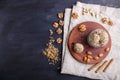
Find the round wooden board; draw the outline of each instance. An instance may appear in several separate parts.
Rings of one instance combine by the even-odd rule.
[[[90,60],[91,61],[86,64],[94,64],[103,60],[108,54],[110,50],[107,52],[104,50],[107,48],[111,49],[111,40],[109,32],[101,25],[95,22],[88,21],[86,22],[81,23],[74,27],[69,35],[68,42],[68,47],[71,54],[74,58],[80,62],[85,63],[86,63],[83,59],[83,57],[87,56],[86,52],[89,51],[91,51],[93,53],[92,56],[93,57],[98,56],[99,53],[103,53],[104,54],[103,57],[99,57],[98,61],[97,59],[96,61],[94,58]],[[109,36],[109,41],[106,46],[105,46],[101,48],[94,48],[90,46],[89,45],[87,41],[87,37],[90,32],[96,29],[99,29],[97,28],[105,30],[108,34]],[[84,51],[82,53],[78,53],[74,52],[73,47],[74,43],[78,43],[76,42],[81,43],[82,43],[84,47]],[[84,24],[86,27],[86,31],[82,32],[81,33],[78,29],[78,26],[82,24]]]

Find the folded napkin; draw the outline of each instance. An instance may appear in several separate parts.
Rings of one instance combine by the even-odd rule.
[[[80,3],[82,2],[77,2],[77,4],[72,7],[74,8],[67,8],[65,9],[64,26],[63,44],[62,59],[61,74],[69,74],[79,76],[86,77],[94,79],[113,80],[120,80],[120,68],[119,70],[120,64],[120,52],[119,54],[120,46],[120,15],[120,8],[114,8],[103,6],[90,4]],[[68,36],[70,32],[74,27],[75,26],[80,23],[85,21],[93,21],[101,24],[107,29],[111,36],[112,42],[111,50],[110,51],[108,55],[103,61],[106,60],[111,60],[109,59],[114,58],[115,60],[109,68],[105,73],[101,71],[102,72],[96,73],[95,72],[96,69],[91,71],[88,71],[88,68],[92,65],[88,64],[84,64],[79,62],[72,57],[68,49],[67,42]],[[95,12],[99,14],[99,17],[96,18],[89,15],[82,15],[82,8],[86,8],[91,9]],[[106,24],[104,24],[101,22],[101,18],[104,17],[106,17],[113,21],[114,25],[112,27]],[[76,12],[77,12],[79,16],[79,18],[77,19],[73,19],[71,16],[72,12],[73,13]]]

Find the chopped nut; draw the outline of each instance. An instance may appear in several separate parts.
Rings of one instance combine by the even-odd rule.
[[[60,20],[59,21],[59,25],[62,26],[64,25],[64,21]]]
[[[83,24],[78,27],[79,29],[79,31],[84,32],[86,30],[86,26]]]
[[[108,25],[113,26],[113,23],[110,19],[108,22]]]
[[[108,23],[108,19],[105,17],[100,20],[105,24]]]
[[[89,63],[90,61],[89,57],[86,62]]]
[[[109,50],[109,48],[107,48],[106,47],[105,52],[108,52]]]
[[[62,39],[61,38],[57,38],[56,41],[57,43],[61,43],[62,41]]]
[[[50,35],[51,37],[53,34],[53,33],[52,29],[49,29]]]
[[[61,12],[59,13],[58,14],[58,18],[62,19],[63,17],[63,13]]]
[[[54,28],[58,28],[59,24],[56,22],[54,22],[53,25]]]
[[[103,53],[101,53],[97,56],[102,57],[103,57]]]
[[[57,34],[61,34],[62,33],[62,29],[60,28],[59,27],[56,31]]]
[[[90,59],[94,58],[90,55],[86,56]]]
[[[86,62],[87,61],[87,57],[83,57],[83,61]]]
[[[95,56],[94,59],[97,60],[100,58],[97,56]]]
[[[59,49],[54,46],[53,42],[53,38],[50,37],[50,39],[48,43],[46,45],[47,47],[43,50],[43,54],[48,58],[49,64],[53,64],[54,66],[54,62],[55,64],[58,60],[59,62],[59,56],[58,58],[59,50]]]
[[[73,19],[77,19],[79,17],[77,13],[72,13],[72,15]]]
[[[92,55],[92,52],[91,51],[87,51],[88,56],[89,55]]]

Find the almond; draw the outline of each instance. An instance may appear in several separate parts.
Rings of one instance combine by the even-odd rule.
[[[89,55],[92,55],[92,52],[91,51],[87,51],[88,56]]]

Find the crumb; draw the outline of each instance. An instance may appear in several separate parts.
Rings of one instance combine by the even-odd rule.
[[[108,22],[108,25],[113,26],[113,23],[110,19]]]
[[[63,20],[59,20],[59,25],[62,26],[64,25],[64,21]]]
[[[78,27],[80,29],[78,30],[82,32],[86,31],[86,26],[83,24]]]
[[[63,13],[61,12],[59,13],[58,14],[58,18],[62,19],[63,17]]]
[[[102,23],[107,24],[108,23],[108,19],[105,17],[101,19]]]

